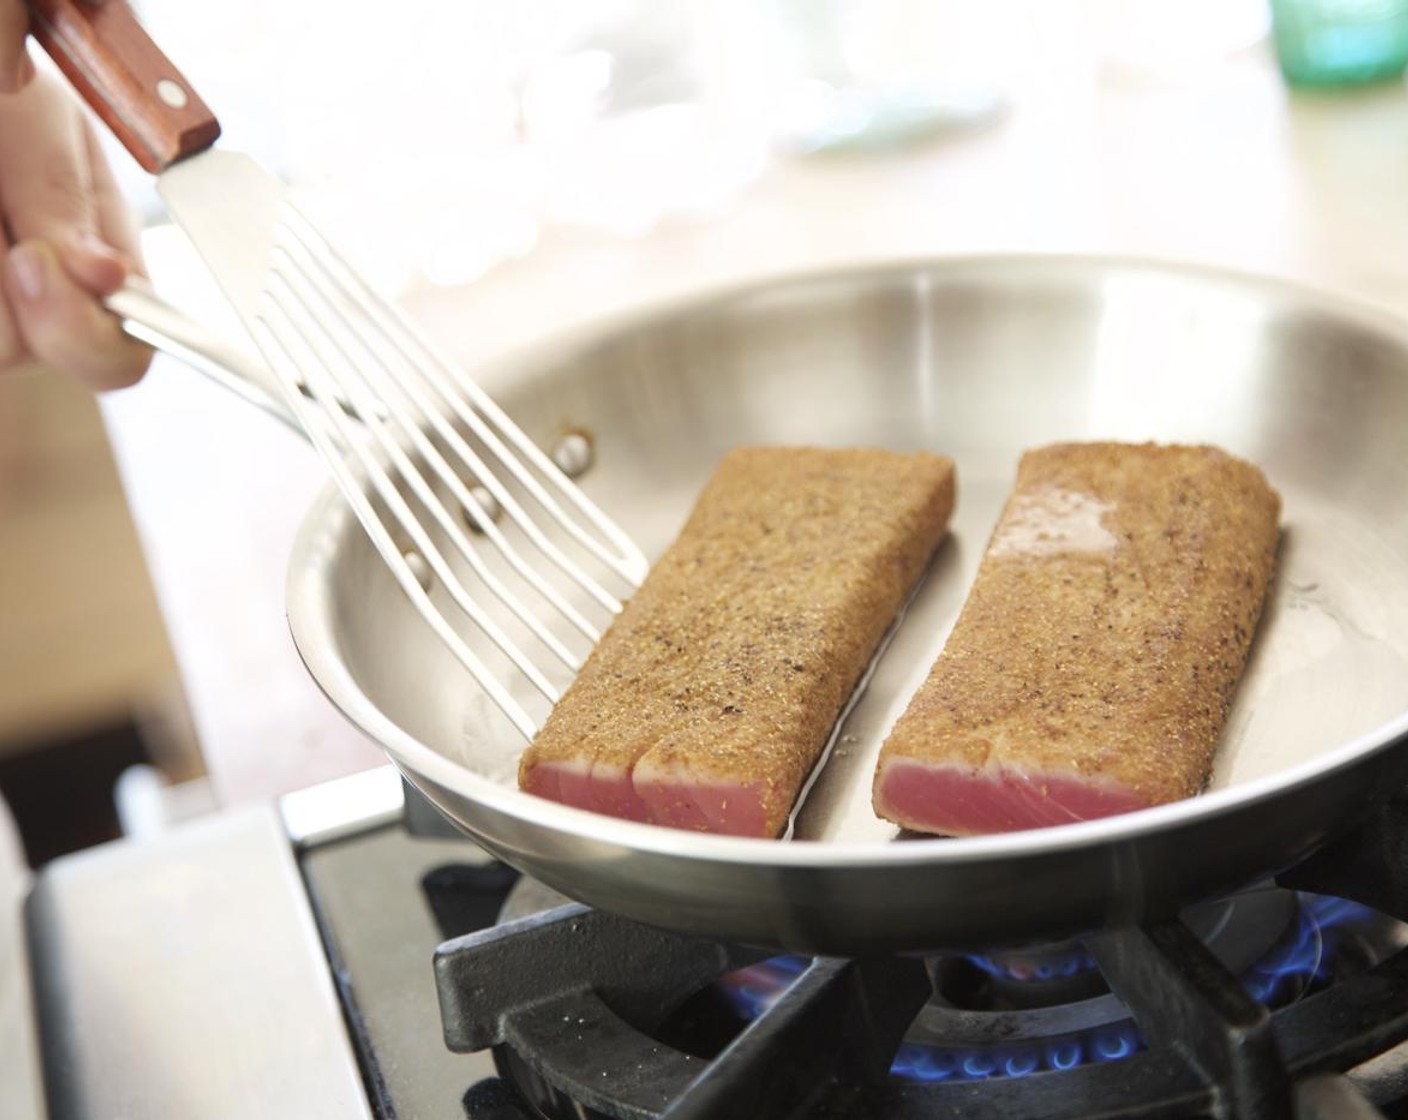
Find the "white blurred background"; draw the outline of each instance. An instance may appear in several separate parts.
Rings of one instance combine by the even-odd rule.
[[[775,161],[822,151],[875,154],[982,123],[1006,110],[1039,111],[1056,86],[1111,80],[1177,82],[1260,40],[1269,26],[1264,0],[722,0],[408,0],[396,5],[350,5],[329,0],[252,0],[236,5],[140,0],[140,14],[171,57],[185,70],[226,125],[226,144],[250,152],[303,190],[320,216],[390,289],[467,282],[557,236],[639,238],[670,222],[699,223],[723,215]],[[159,212],[143,178],[128,164],[125,181],[150,215]]]

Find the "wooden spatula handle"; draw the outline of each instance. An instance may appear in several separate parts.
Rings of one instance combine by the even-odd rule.
[[[218,121],[177,69],[147,35],[124,0],[105,0],[97,4],[73,0],[30,0],[32,33],[73,85],[145,170],[157,173],[178,160],[210,147],[220,134]]]

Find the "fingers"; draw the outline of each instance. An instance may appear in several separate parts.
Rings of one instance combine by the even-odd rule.
[[[51,246],[41,241],[27,241],[12,246],[4,262],[3,289],[23,346],[40,361],[71,374],[100,390],[127,387],[140,379],[150,362],[151,350],[122,333],[117,318],[109,313],[70,275]]]
[[[47,76],[39,76],[18,93],[0,96],[0,212],[14,244],[4,256],[0,313],[0,369],[30,355],[101,390],[128,386],[140,378],[150,362],[150,350],[122,333],[117,321],[96,299],[118,288],[129,271],[140,267],[138,244],[128,213],[92,131],[67,91]]]
[[[135,226],[92,128],[70,93],[54,76],[40,75],[19,93],[0,96],[0,199],[6,224],[16,240],[35,237],[75,248],[80,257],[104,251],[139,268],[140,254]],[[1,9],[13,0],[0,0]]]
[[[91,126],[85,120],[83,130],[84,147],[91,185],[91,202],[96,238],[83,238],[79,245],[65,246],[65,264],[81,283],[97,294],[107,294],[119,285],[129,271],[144,273],[138,230],[131,210],[121,193]]]
[[[40,75],[18,92],[0,97],[0,197],[6,222],[16,241],[39,238],[58,244],[79,240],[95,231],[92,174],[88,157],[84,120],[66,89],[49,75]]]
[[[27,7],[23,0],[0,0],[0,93],[11,93],[25,85],[33,74],[33,69],[25,50],[25,42],[29,21]]]

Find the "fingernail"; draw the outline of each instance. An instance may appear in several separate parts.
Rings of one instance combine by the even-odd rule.
[[[32,246],[20,245],[11,250],[8,257],[8,266],[22,297],[27,300],[33,302],[40,300],[43,296],[46,284],[47,263],[41,251]]]

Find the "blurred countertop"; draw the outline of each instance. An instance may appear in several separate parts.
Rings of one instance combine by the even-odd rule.
[[[459,286],[416,284],[402,297],[406,308],[448,351],[468,365],[628,307],[763,276],[860,261],[997,252],[1119,254],[1201,263],[1292,280],[1408,314],[1408,88],[1399,83],[1339,94],[1290,94],[1261,43],[1168,75],[1095,64],[1086,56],[1053,52],[1013,90],[1007,112],[990,124],[874,155],[771,159],[728,205],[707,218],[663,222],[637,238],[543,226],[532,249]],[[281,428],[163,357],[142,386],[103,399],[104,412],[217,793],[228,803],[264,796],[378,763],[382,757],[333,711],[300,666],[283,619],[284,570],[292,538],[324,476],[313,454]],[[212,290],[168,230],[157,229],[148,238],[154,279],[217,324],[229,323]]]

